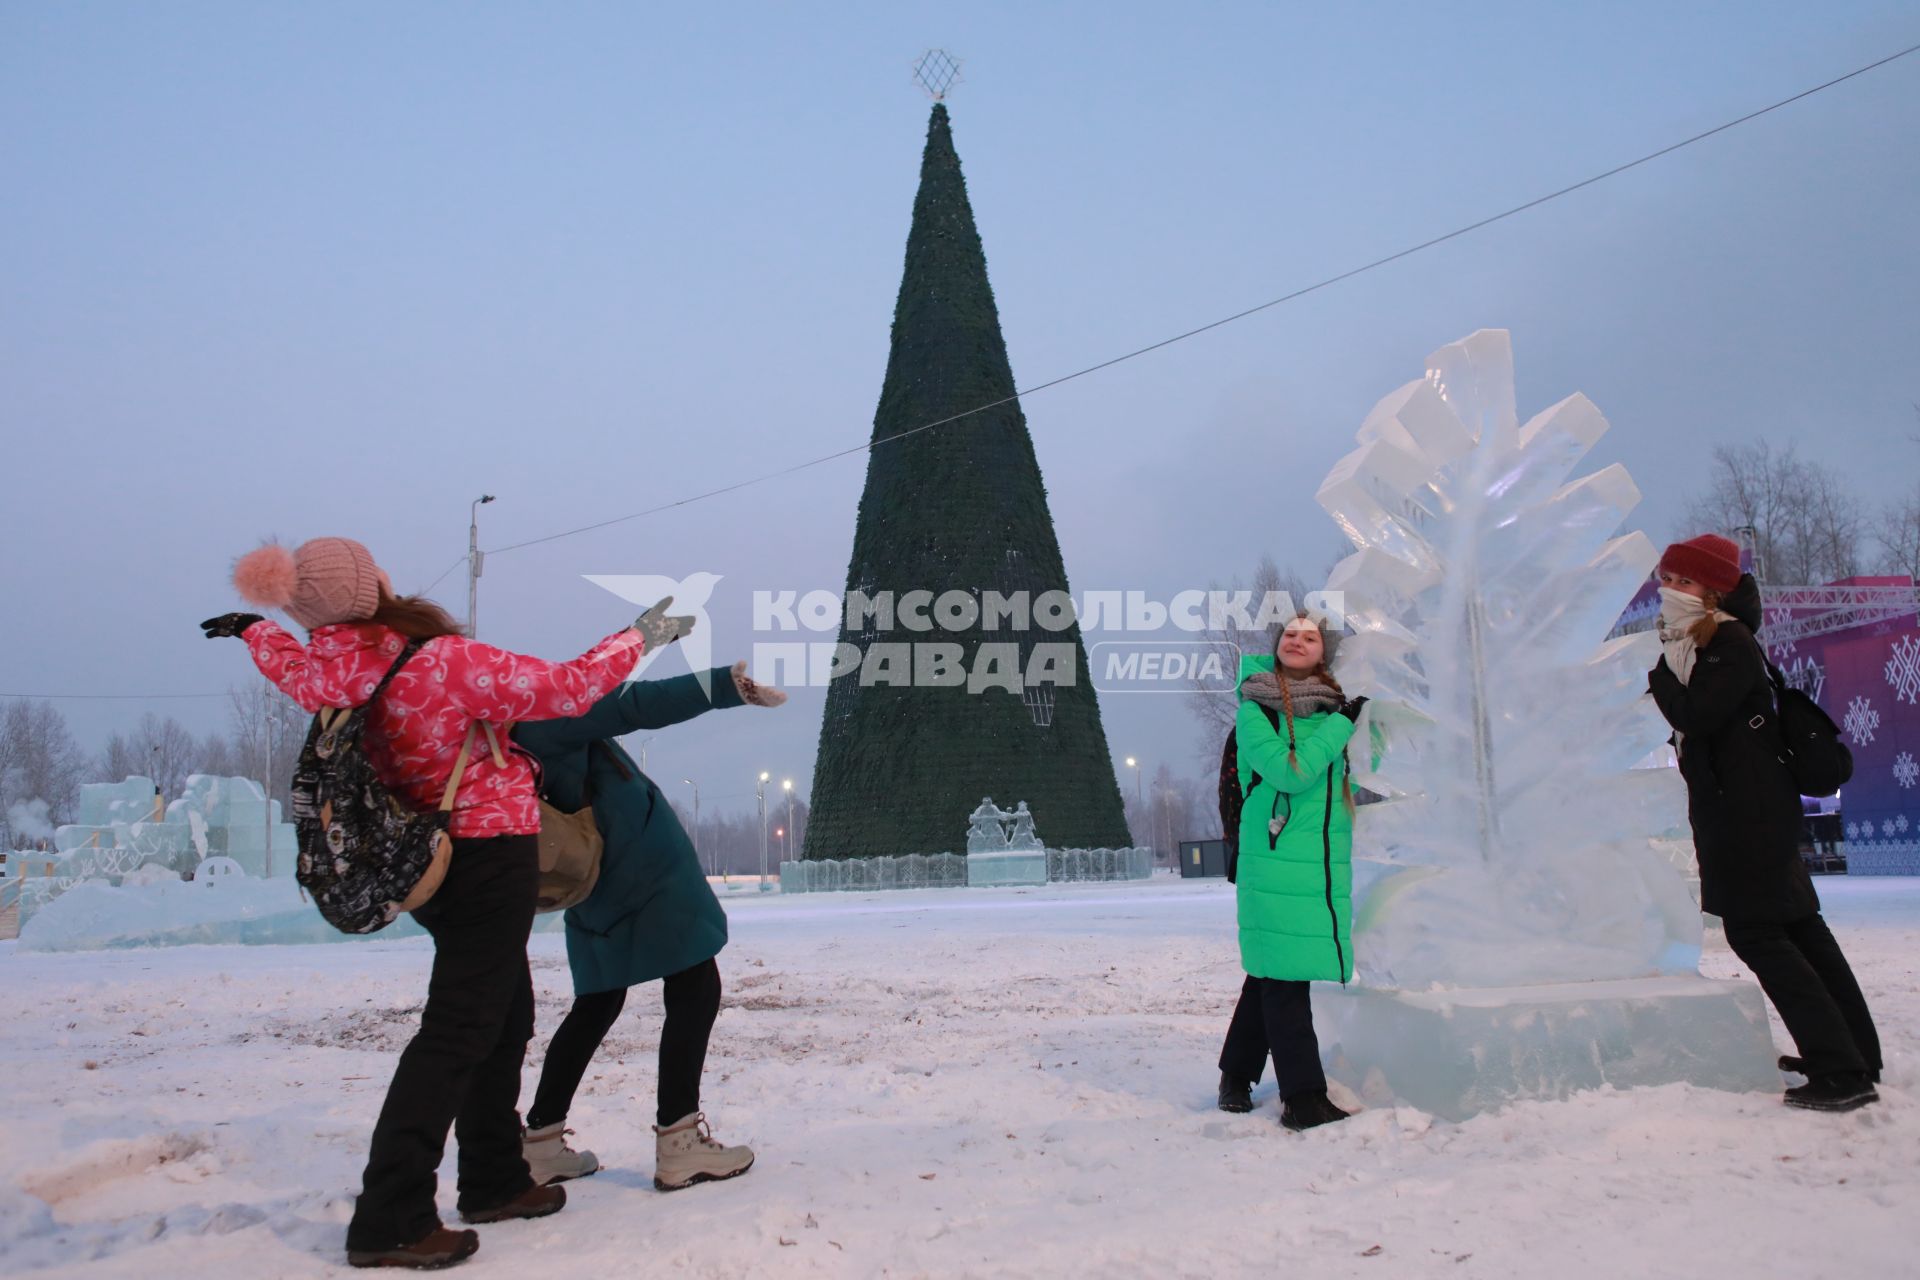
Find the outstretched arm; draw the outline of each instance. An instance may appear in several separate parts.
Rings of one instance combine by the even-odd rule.
[[[430,658],[444,678],[448,698],[462,711],[476,719],[496,722],[556,719],[579,715],[616,689],[632,670],[645,644],[639,632],[629,628],[608,637],[574,660],[556,664],[456,636],[441,637],[431,645]]]
[[[742,705],[742,699],[727,667],[700,673],[691,673],[666,679],[632,682],[603,697],[584,714],[516,732],[535,753],[563,750],[645,729],[658,729],[690,720],[708,711]],[[700,686],[703,673],[712,696]]]
[[[355,705],[356,700],[344,684],[325,675],[320,665],[313,662],[305,645],[276,623],[263,619],[251,623],[240,633],[254,662],[262,674],[310,714],[324,707],[342,707]]]

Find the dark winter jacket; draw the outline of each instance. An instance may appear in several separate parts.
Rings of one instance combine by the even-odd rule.
[[[1711,643],[1701,648],[1689,682],[1683,686],[1662,658],[1650,674],[1649,687],[1668,723],[1680,733],[1680,769],[1687,788],[1704,910],[1732,921],[1761,923],[1795,921],[1820,910],[1818,900],[1800,854],[1801,803],[1787,766],[1765,660],[1755,636],[1761,621],[1761,601],[1753,578],[1747,574],[1719,607],[1737,620],[1721,623]]]
[[[600,875],[590,896],[564,914],[565,933],[575,992],[580,995],[616,990],[681,972],[717,955],[728,939],[727,920],[703,872],[692,843],[664,795],[612,738],[638,730],[657,729],[688,720],[709,710],[743,705],[729,668],[706,672],[711,699],[696,674],[627,684],[576,718],[517,724],[512,739],[541,761],[544,797],[558,808],[573,812],[587,802],[589,782],[595,818],[605,842]]]

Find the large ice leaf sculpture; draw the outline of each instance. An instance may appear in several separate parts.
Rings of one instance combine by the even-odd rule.
[[[1363,981],[1396,987],[1493,986],[1627,977],[1690,970],[1697,957],[1698,915],[1679,877],[1648,848],[1647,837],[1679,820],[1677,781],[1665,770],[1632,770],[1667,733],[1643,690],[1659,644],[1652,635],[1605,637],[1658,556],[1643,533],[1616,534],[1640,493],[1619,464],[1570,478],[1608,424],[1590,400],[1576,393],[1521,424],[1516,417],[1510,338],[1504,330],[1482,330],[1431,355],[1426,375],[1381,400],[1358,430],[1358,447],[1334,466],[1317,497],[1358,549],[1333,570],[1328,588],[1342,592],[1349,627],[1335,672],[1349,690],[1373,695],[1372,724],[1351,750],[1357,781],[1395,801],[1366,811],[1358,824],[1361,847],[1402,865],[1359,903],[1356,943]]]

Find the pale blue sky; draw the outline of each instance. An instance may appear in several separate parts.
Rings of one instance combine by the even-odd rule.
[[[405,588],[423,586],[463,552],[468,500],[489,490],[482,543],[494,546],[638,509],[865,440],[879,387],[927,109],[908,67],[930,45],[966,61],[951,109],[1016,376],[1031,385],[1222,315],[1573,181],[1920,40],[1911,4],[1309,5],[252,5],[15,4],[0,10],[0,299],[0,414],[12,500],[1,582],[0,689],[39,692],[219,691],[250,673],[239,646],[202,641],[193,623],[232,606],[228,562],[264,536],[358,535]],[[1026,406],[1074,588],[1164,593],[1244,574],[1263,551],[1317,571],[1338,542],[1310,495],[1373,401],[1419,372],[1427,351],[1483,325],[1513,329],[1523,414],[1583,389],[1615,423],[1594,459],[1626,462],[1648,497],[1639,521],[1662,540],[1714,444],[1762,435],[1819,453],[1878,504],[1920,472],[1916,446],[1920,54],[1673,157],[1338,288],[1030,400]],[[717,653],[745,653],[752,588],[840,588],[865,464],[855,456],[774,485],[493,559],[483,585],[482,636],[546,656],[569,656],[632,613],[579,574],[717,572]],[[656,773],[697,777],[710,804],[745,793],[761,767],[807,779],[822,704],[815,690],[776,714],[740,712],[662,735],[650,748]],[[1177,698],[1109,697],[1103,707],[1115,752],[1204,768]],[[62,703],[87,747],[149,707],[215,728],[220,703]],[[438,593],[465,606],[457,572]]]

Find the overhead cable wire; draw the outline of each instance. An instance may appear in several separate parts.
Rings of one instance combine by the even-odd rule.
[[[1245,309],[965,411],[779,469],[620,516],[491,549],[483,554],[500,554],[579,535],[682,507],[794,474],[981,414],[1229,325],[1367,273],[1503,221],[1696,144],[1919,52],[1917,43],[1757,109],[1566,186]],[[213,698],[228,694],[0,694],[0,698],[132,700]],[[468,557],[462,554],[419,594],[427,593]]]
[[[53,700],[173,700],[225,698],[231,696],[229,692],[212,693],[110,694],[79,694],[0,692],[0,699]]]
[[[1229,325],[1485,228],[1698,143],[1920,51],[1918,43],[1721,124],[1551,192],[1237,312],[957,414],[769,472],[624,515],[491,549],[487,554],[499,554],[570,537],[668,511],[790,475],[972,417]]]

